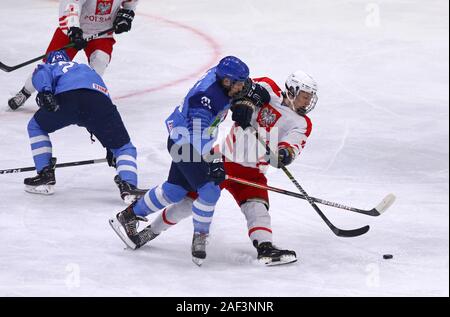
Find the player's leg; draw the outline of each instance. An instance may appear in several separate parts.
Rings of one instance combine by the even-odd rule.
[[[296,261],[296,255],[294,251],[279,249],[272,244],[272,234],[271,217],[269,213],[269,199],[267,190],[259,189],[229,181],[227,181],[224,185],[227,190],[232,194],[236,201],[240,206],[242,212],[247,220],[248,234],[252,243],[257,250],[259,260],[267,265],[271,265],[291,263]],[[263,185],[267,185],[267,178],[257,169],[244,167],[234,163],[225,163],[225,169],[228,175],[239,177],[244,177],[249,180]]]
[[[206,256],[206,246],[209,235],[209,232],[215,210],[215,206],[220,197],[221,190],[220,190],[219,186],[210,181],[208,177],[209,169],[208,163],[203,160],[199,162],[192,161],[188,162],[179,162],[177,166],[189,182],[191,188],[198,192],[198,196],[194,201],[192,205],[192,210],[194,231],[192,245],[191,249],[194,263],[201,265]],[[191,154],[194,150],[191,145]]]
[[[131,204],[136,198],[140,198],[146,191],[137,188],[138,181],[137,168],[137,152],[136,148],[131,141],[129,135],[116,106],[111,101],[109,97],[100,92],[84,89],[79,91],[78,97],[80,101],[81,116],[79,124],[87,128],[90,132],[94,134],[104,147],[111,151],[116,161],[116,170],[117,174],[114,180],[119,189],[121,197],[127,204]]]
[[[20,91],[13,97],[8,100],[8,104],[11,110],[15,110],[24,105],[26,101],[35,91],[35,89],[32,83],[32,73],[30,73],[24,85]],[[59,27],[55,31],[53,36],[45,53],[59,49],[70,43],[70,41],[66,34],[63,33]],[[71,61],[77,52],[75,49],[67,49],[66,51]]]
[[[54,169],[55,161],[52,157],[52,144],[50,140],[49,134],[76,122],[77,118],[77,105],[71,102],[67,103],[63,95],[57,95],[57,99],[60,106],[59,110],[55,112],[50,112],[44,109],[39,109],[29,122],[27,128],[30,141],[33,158],[38,175],[36,177],[26,178],[24,181],[26,191],[31,193],[46,194],[44,195],[53,194],[56,182]]]
[[[25,189],[26,192],[49,195],[54,193],[54,186],[56,182],[54,170],[54,165],[52,162],[52,145],[48,133],[42,129],[34,117],[29,122],[27,127],[33,158],[38,176],[24,179]]]
[[[103,76],[103,75],[111,60],[112,53],[115,42],[114,38],[100,38],[102,39],[97,39],[90,41],[85,49],[85,52],[89,62],[89,64],[99,75]]]
[[[182,220],[192,215],[192,211],[193,199],[189,197],[185,197],[182,201],[176,204],[171,205],[158,214],[151,224],[138,233],[139,237],[139,243],[138,247],[140,247],[152,240],[162,233],[164,231],[174,226]]]
[[[188,191],[181,185],[185,182],[184,177],[178,170],[175,164],[173,162],[169,174],[169,179],[163,184],[150,189],[144,196],[129,206],[123,211],[118,213],[115,218],[110,219],[110,224],[113,229],[127,246],[134,249],[141,245],[140,238],[137,231],[137,225],[139,221],[146,221],[146,216],[164,209],[173,204],[180,202],[186,195]],[[125,236],[120,230],[122,227],[125,232]]]

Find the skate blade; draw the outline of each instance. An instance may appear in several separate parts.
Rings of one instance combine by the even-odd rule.
[[[43,185],[35,186],[25,185],[25,191],[29,193],[35,194],[46,195],[53,195],[54,193],[54,185]]]
[[[121,227],[122,227],[119,221],[116,218],[112,218],[108,220],[111,227],[122,241],[124,242],[127,247],[133,250],[135,250],[137,249],[137,245],[125,234],[121,231]]]
[[[193,264],[194,262],[197,266],[201,267],[201,266],[203,263],[205,259],[198,258],[196,257],[192,257]]]
[[[278,259],[266,258],[262,258],[258,261],[266,266],[275,266],[288,264],[297,262],[297,258],[296,257],[291,255],[292,256],[283,256]]]

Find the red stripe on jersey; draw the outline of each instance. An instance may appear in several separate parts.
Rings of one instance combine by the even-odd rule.
[[[64,20],[65,20],[67,16],[63,15],[65,16],[60,17],[59,20],[59,21]]]
[[[250,229],[248,234],[249,236],[254,232],[260,230],[266,231],[272,233],[272,230],[268,228],[264,227],[255,227],[251,229]]]
[[[312,123],[309,117],[305,115],[302,117],[304,117],[307,123],[307,126],[305,134],[308,138],[309,137],[312,130]]]
[[[280,142],[278,145],[278,147],[292,147],[290,148],[294,147],[290,144],[286,142]]]
[[[173,223],[169,221],[168,220],[166,216],[166,210],[168,209],[164,209],[163,214],[162,212],[162,217],[164,222],[169,225],[174,225],[177,223]]]
[[[272,89],[275,94],[279,97],[281,97],[281,90],[279,86],[271,79],[267,77],[263,77],[259,78],[254,78],[253,81],[256,82],[263,82],[268,84]]]

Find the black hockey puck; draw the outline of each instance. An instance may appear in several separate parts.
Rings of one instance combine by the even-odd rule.
[[[393,257],[393,255],[391,254],[384,254],[383,257],[383,259],[392,259]]]

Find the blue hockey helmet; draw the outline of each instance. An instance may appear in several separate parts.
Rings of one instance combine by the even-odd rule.
[[[229,78],[232,81],[246,81],[249,76],[249,69],[247,65],[242,61],[238,58],[233,56],[227,56],[222,59],[217,66],[216,70],[216,74],[219,79]]]
[[[63,61],[68,62],[66,61],[70,61],[70,59],[67,54],[64,50],[61,50],[57,51],[53,51],[49,52],[46,58],[46,62],[47,64],[51,64]]]

